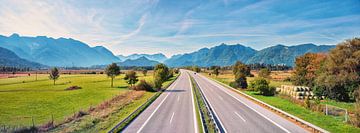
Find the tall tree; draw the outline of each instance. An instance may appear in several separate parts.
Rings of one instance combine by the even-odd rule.
[[[233,87],[242,88],[242,89],[247,88],[247,81],[246,76],[249,75],[250,75],[250,68],[241,62],[239,61],[237,61],[233,67],[233,72],[235,76],[235,82],[232,83],[232,85]]]
[[[330,98],[340,101],[354,101],[354,90],[360,86],[360,38],[355,38],[353,39],[344,41],[336,46],[336,48],[332,49],[329,54],[327,59],[326,59],[325,63],[321,69],[321,74],[315,79],[316,85],[320,88],[324,89],[325,94]]]
[[[166,81],[168,77],[169,73],[169,69],[165,64],[159,63],[161,64],[157,64],[154,69],[154,86],[156,89],[160,89],[162,85],[162,83]]]
[[[52,68],[50,72],[49,79],[53,80],[53,84],[55,85],[55,82],[60,76],[58,68],[54,67],[55,68]]]
[[[105,74],[106,72],[107,76],[111,78],[111,87],[113,87],[113,82],[115,77],[119,75],[120,75],[120,67],[116,65],[118,64],[115,63],[111,63],[113,64],[108,65],[106,69],[105,70]]]
[[[127,81],[128,85],[129,83],[130,85],[131,86],[137,82],[138,80],[138,76],[137,76],[135,71],[131,70],[131,71],[126,72],[124,79],[129,81]]]
[[[322,53],[306,53],[305,55],[297,57],[295,63],[295,69],[294,73],[292,77],[293,83],[296,85],[300,85],[312,87],[314,86],[315,79],[320,72],[321,71],[320,69],[321,67],[324,63],[326,59],[326,54]]]
[[[143,69],[142,72],[143,75],[146,76],[148,71],[145,69]]]
[[[245,64],[240,61],[238,61],[234,64],[236,65],[233,65],[233,74],[236,75],[236,73],[240,73],[238,72],[245,74],[245,76],[249,76],[251,75],[250,71],[250,67],[249,67]]]
[[[193,66],[193,71],[197,72],[198,74],[201,70],[201,68],[199,66]]]
[[[216,75],[217,76],[218,76],[220,72],[219,73],[220,67],[216,67],[214,68],[212,73]]]
[[[267,68],[263,68],[261,69],[260,70],[258,76],[264,78],[271,78],[270,73],[271,75],[271,71]]]

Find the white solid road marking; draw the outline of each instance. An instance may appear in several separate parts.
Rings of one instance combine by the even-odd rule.
[[[141,131],[149,121],[151,118],[159,108],[164,102],[166,100],[170,93],[169,92],[166,96],[156,108],[144,123],[137,132],[138,133],[142,132]],[[172,88],[171,89],[175,88],[173,87],[176,86],[178,82],[174,82],[176,83],[172,86],[171,85]]]
[[[261,116],[268,120],[269,121],[283,130],[288,133],[290,133],[290,131],[289,131],[285,128],[275,122],[264,115],[248,105],[239,99],[228,92],[222,88],[223,87],[219,85],[214,83],[214,80],[213,82],[209,81],[211,80],[206,78],[202,77],[207,80],[211,83],[219,88],[221,89],[219,90],[221,90],[229,95],[238,101],[242,103],[249,108],[260,115]]]
[[[175,113],[174,111],[170,119],[170,125],[172,121]]]
[[[179,96],[178,94],[177,101],[179,101]]]
[[[245,123],[247,121],[236,112],[234,112],[237,116],[241,118]]]
[[[194,98],[192,86],[191,79],[189,74],[188,72],[189,86],[190,84],[191,96],[193,108],[193,112],[194,118],[193,116],[194,121],[195,133],[198,133],[197,121],[195,107]]]

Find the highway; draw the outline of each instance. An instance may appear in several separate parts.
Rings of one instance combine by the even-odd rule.
[[[198,133],[197,125],[192,88],[189,75],[181,69],[181,73],[176,81],[165,91],[147,108],[132,122],[121,132],[128,133]]]
[[[202,75],[189,71],[190,75],[194,78],[203,92],[211,107],[214,111],[216,116],[218,117],[222,126],[226,132],[233,133],[238,133],[242,132],[247,133],[302,133],[308,132],[308,131],[278,115],[249,100],[225,87],[214,81]]]

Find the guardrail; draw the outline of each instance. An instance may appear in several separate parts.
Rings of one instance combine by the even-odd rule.
[[[155,94],[155,95],[150,98],[143,104],[139,107],[133,112],[128,116],[120,122],[114,127],[107,133],[116,133],[122,130],[128,126],[133,120],[153,102],[159,97],[162,92],[163,92],[169,87],[176,81],[180,74],[178,74],[172,82],[165,87],[162,88],[167,88],[165,89],[163,89]]]
[[[329,133],[329,131],[327,131],[306,121],[299,118],[286,112],[279,109],[268,104],[253,97],[249,95],[245,94],[245,93],[233,88],[228,85],[216,80],[211,78],[213,81],[217,82],[226,87],[243,95],[249,99],[258,103],[272,110],[273,111],[278,113],[288,118],[290,118],[296,122],[302,124],[302,126],[304,126],[311,129],[312,132],[318,132],[325,133]]]
[[[205,104],[207,111],[208,109],[210,114],[209,115],[212,121],[214,121],[215,127],[217,132],[225,133],[225,131],[221,125],[219,120],[215,114],[213,110],[209,104],[207,100],[204,95],[203,91],[200,88],[195,79],[194,82],[200,93],[201,97],[203,100]]]

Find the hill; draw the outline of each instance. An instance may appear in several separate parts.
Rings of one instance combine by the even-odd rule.
[[[269,47],[259,51],[253,49],[239,44],[233,45],[222,44],[211,48],[203,48],[197,51],[191,53],[175,55],[169,59],[165,61],[165,64],[175,67],[184,66],[190,66],[194,65],[203,66],[211,66],[215,65],[222,66],[227,66],[232,65],[238,60],[248,64],[258,63],[271,64],[284,64],[290,66],[294,66],[294,61],[296,57],[304,54],[310,52],[314,53],[321,52],[327,52],[331,49],[335,47],[335,45],[320,45],[318,46],[314,44],[303,44],[294,46],[290,46],[278,45]]]
[[[22,68],[25,67],[36,68],[40,68],[47,67],[43,65],[38,63],[28,61],[19,57],[13,52],[7,49],[0,47],[0,66],[5,66],[18,67]]]
[[[123,61],[129,59],[133,60],[137,59],[141,57],[146,57],[147,59],[159,62],[165,62],[163,61],[167,60],[167,58],[164,54],[160,53],[156,54],[133,54],[128,56],[120,55],[117,56],[119,59]]]
[[[333,44],[332,46],[326,45],[322,45],[318,46],[310,43],[311,44],[303,44],[294,46],[290,46],[278,45],[266,48],[262,50],[261,50],[246,62],[248,64],[256,63],[273,64],[284,64],[289,66],[293,66],[296,57],[310,52],[312,53],[327,52],[331,49],[335,47]]]
[[[138,58],[133,60],[132,59],[128,59],[123,62],[118,63],[120,67],[121,66],[153,66],[159,63],[159,62],[151,60],[147,59],[149,58],[143,57]]]
[[[239,60],[243,62],[246,62],[248,58],[250,58],[255,55],[257,51],[249,47],[245,47],[245,46],[239,44],[235,45],[231,45],[221,44],[221,45],[210,48],[203,48],[195,52],[179,55],[172,56],[171,58],[165,61],[165,64],[175,67],[182,66],[198,65],[199,66],[207,66],[218,65],[225,66],[234,64],[237,60]]]
[[[50,66],[72,66],[85,67],[95,65],[104,64],[108,64],[113,62],[117,62],[121,61],[108,50],[102,46],[94,47],[93,48],[82,42],[69,38],[60,38],[56,39],[49,37],[44,36],[30,37],[24,37],[14,34],[8,37],[4,36],[0,36],[0,47],[3,47],[12,51],[21,58],[31,61],[36,62]]]

